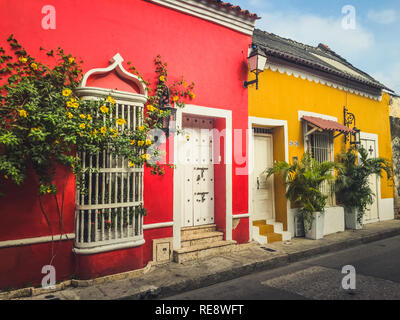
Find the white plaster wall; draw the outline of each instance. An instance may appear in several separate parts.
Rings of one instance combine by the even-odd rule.
[[[340,206],[337,206],[333,207],[327,207],[325,210],[324,232],[324,235],[327,235],[345,231],[345,229],[344,208]]]
[[[379,219],[380,221],[393,220],[394,218],[394,200],[393,198],[390,198],[386,199],[382,199],[380,200],[379,215]]]

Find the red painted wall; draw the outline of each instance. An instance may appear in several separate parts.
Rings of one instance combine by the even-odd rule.
[[[61,46],[65,51],[83,59],[85,72],[93,68],[109,66],[109,59],[119,52],[126,61],[131,61],[146,79],[154,80],[154,57],[159,53],[168,64],[170,81],[177,79],[182,75],[189,81],[194,81],[196,97],[193,104],[209,107],[233,110],[233,128],[247,129],[247,90],[243,89],[243,80],[247,78],[246,58],[248,46],[252,38],[216,24],[141,0],[104,0],[96,2],[85,0],[54,0],[50,2],[56,8],[56,30],[43,30],[41,23],[44,16],[41,12],[43,6],[49,4],[48,0],[22,0],[16,1],[0,0],[0,46],[7,47],[6,38],[12,33],[32,55],[46,59],[45,55],[38,50],[40,46],[51,49]],[[36,187],[32,187],[34,178],[30,176],[28,181],[21,189],[7,185],[7,194],[0,202],[0,215],[5,223],[0,225],[0,241],[48,235],[48,228],[43,220],[35,197]],[[149,212],[144,224],[173,221],[173,169],[166,169],[167,173],[162,177],[151,177],[148,169],[145,172],[144,202]],[[235,176],[236,163],[233,163],[233,214],[248,213],[248,204],[247,175]],[[73,232],[74,178],[64,173],[68,177],[65,215],[65,232]],[[142,266],[151,258],[151,242],[146,233],[151,237],[166,237],[165,232],[145,232],[146,244],[143,248],[143,261],[137,264]],[[167,236],[172,236],[172,230],[167,228]],[[91,262],[86,262],[86,266],[91,266]],[[96,269],[96,274],[102,273]],[[112,272],[119,271],[114,268]]]

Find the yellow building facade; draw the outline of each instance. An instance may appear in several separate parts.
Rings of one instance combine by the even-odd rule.
[[[286,200],[284,184],[276,178],[260,187],[261,168],[271,166],[271,161],[286,161],[292,163],[294,159],[300,159],[306,150],[310,150],[317,160],[336,160],[338,154],[350,147],[349,140],[345,145],[345,135],[327,125],[317,125],[322,122],[343,125],[345,120],[344,108],[355,116],[355,125],[361,132],[361,143],[371,155],[392,159],[392,153],[389,114],[389,95],[383,86],[363,72],[353,67],[345,60],[325,46],[312,47],[256,30],[252,43],[264,51],[267,57],[265,71],[259,74],[258,90],[255,86],[249,86],[249,127],[251,131],[249,152],[252,165],[249,175],[249,188],[250,192],[249,209],[254,225],[263,219],[263,207],[267,207],[267,224],[274,225],[276,229],[283,228],[283,241],[298,234],[295,217],[295,211]],[[376,201],[367,216],[365,223],[394,219],[393,207],[394,189],[393,182],[385,177],[374,177],[371,182],[376,194]],[[344,230],[344,209],[336,204],[334,192],[331,192],[325,219],[325,235]],[[269,236],[256,225],[253,229],[253,238]],[[263,192],[270,193],[266,200],[259,196]],[[315,120],[317,124],[311,123],[305,119]],[[271,156],[265,156],[264,147]],[[263,139],[271,142],[263,145]],[[254,75],[250,72],[249,79],[253,79]]]

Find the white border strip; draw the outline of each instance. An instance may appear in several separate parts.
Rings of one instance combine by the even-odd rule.
[[[58,241],[71,240],[75,239],[75,234],[73,233],[69,233],[71,234],[64,234],[63,233],[62,238],[60,234],[52,236],[48,236],[29,238],[13,240],[1,241],[0,244],[0,248],[14,247],[19,246],[31,245],[36,244],[45,243],[53,241]]]
[[[304,71],[299,69],[294,68],[287,66],[279,65],[277,64],[267,63],[265,67],[266,70],[269,69],[274,72],[279,72],[282,74],[286,73],[289,76],[293,76],[296,78],[300,78],[304,80],[313,81],[318,84],[325,85],[337,89],[348,92],[374,100],[378,101],[382,101],[382,95],[378,96],[374,96],[368,93],[347,87],[345,86],[331,81]]]
[[[127,242],[123,243],[115,244],[100,246],[92,248],[85,248],[83,249],[74,247],[72,251],[77,254],[86,255],[112,251],[117,250],[124,249],[141,246],[146,242],[143,238],[142,240],[131,242]]]
[[[298,119],[299,121],[305,116],[317,117],[322,119],[327,120],[338,122],[338,118],[336,117],[323,114],[321,114],[313,112],[304,111],[300,110],[299,112],[298,110]]]
[[[143,225],[143,230],[148,230],[162,228],[168,227],[172,227],[174,223],[173,221],[171,222],[158,223]]]
[[[232,219],[239,219],[246,218],[250,218],[250,214],[248,213],[246,214],[244,214],[232,215]]]
[[[219,9],[218,7],[214,7],[206,4],[199,1],[189,0],[148,0],[157,4],[188,14],[207,20],[240,32],[250,36],[252,35],[255,25],[257,19],[247,18],[249,19],[241,18],[240,16],[223,9]]]

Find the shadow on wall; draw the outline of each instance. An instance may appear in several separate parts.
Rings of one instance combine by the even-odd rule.
[[[393,160],[394,173],[395,189],[395,211],[398,216],[400,213],[400,118],[390,117],[391,134],[392,138]]]

